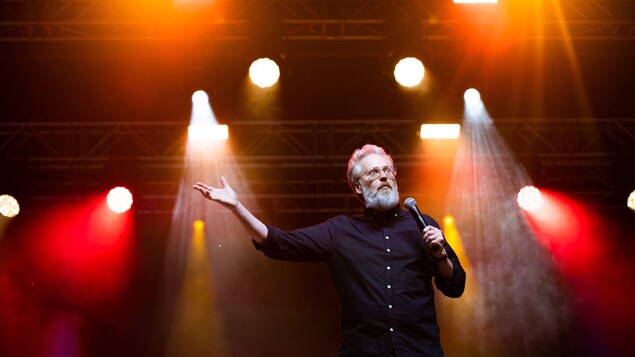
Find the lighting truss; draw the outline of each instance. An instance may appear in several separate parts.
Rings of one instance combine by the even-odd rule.
[[[416,153],[418,122],[394,119],[390,120],[310,120],[241,122],[231,123],[231,141],[236,164],[248,179],[262,210],[275,214],[320,212],[327,213],[341,213],[357,211],[360,206],[345,183],[344,174],[351,149],[369,142],[379,143],[389,149],[401,169],[406,171],[436,165],[438,161],[451,158]],[[111,164],[116,161],[125,163],[129,172],[135,174],[141,191],[140,211],[148,213],[170,213],[174,202],[179,176],[182,171],[187,127],[181,122],[107,123],[0,123],[0,167],[18,167],[26,178],[22,181],[36,200],[57,199],[61,197],[76,196],[103,185]],[[635,118],[621,119],[587,119],[495,120],[495,126],[521,164],[528,168],[537,183],[584,197],[605,208],[623,207],[623,200],[615,200],[618,183],[630,178],[621,166],[635,159]],[[399,183],[405,187],[416,187],[405,174]]]

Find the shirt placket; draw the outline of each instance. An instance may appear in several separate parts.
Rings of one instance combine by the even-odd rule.
[[[396,331],[394,325],[393,310],[394,294],[393,296],[394,286],[393,276],[394,264],[393,255],[394,237],[391,236],[391,232],[387,229],[383,229],[382,232],[384,239],[384,251],[386,266],[386,275],[385,283],[386,299],[385,299],[387,315],[387,327],[391,342],[394,347],[394,335]]]

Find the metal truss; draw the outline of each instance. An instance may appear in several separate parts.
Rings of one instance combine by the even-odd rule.
[[[489,16],[457,17],[450,0],[375,0],[371,1],[353,0],[249,0],[215,1],[215,11],[223,16],[195,17],[184,17],[164,4],[164,12],[157,3],[111,0],[0,0],[0,42],[48,41],[168,41],[172,40],[238,42],[246,43],[267,36],[269,41],[285,42],[289,46],[314,41],[382,42],[393,38],[401,31],[407,29],[426,42],[462,40],[471,36],[475,26],[495,29],[513,40],[544,39],[584,41],[635,41],[635,0],[560,0],[558,9],[545,4],[541,10],[541,27],[537,28],[535,19],[528,18],[528,12],[521,13],[505,12],[504,1],[500,3],[502,18]],[[144,6],[155,11],[157,16],[150,17],[142,10]]]
[[[75,197],[104,189],[116,179],[124,177],[141,192],[140,213],[167,213],[171,211],[184,163],[186,140],[186,126],[179,122],[133,123],[87,123],[28,123],[0,124],[0,164],[4,172],[0,181],[5,190],[22,191],[37,201]],[[238,182],[252,188],[254,199],[260,202],[259,206],[270,214],[335,213],[356,211],[359,205],[345,184],[344,173],[351,150],[368,142],[376,142],[388,148],[400,167],[420,168],[433,167],[453,156],[442,157],[417,150],[419,140],[416,134],[420,123],[407,120],[293,120],[295,121],[237,122],[230,125],[230,145],[235,160],[224,162],[219,170],[239,170],[248,182]],[[635,179],[624,166],[635,161],[635,118],[624,119],[528,120],[495,120],[495,126],[514,154],[540,185],[579,195],[605,208],[621,207],[623,199],[616,200],[621,187]],[[417,186],[413,178],[402,176],[399,184],[412,189]]]

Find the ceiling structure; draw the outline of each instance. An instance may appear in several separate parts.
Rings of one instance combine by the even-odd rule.
[[[3,174],[3,185],[29,194],[33,203],[78,195],[103,186],[113,163],[133,169],[142,197],[138,211],[145,213],[170,213],[183,160],[185,124],[174,120],[188,117],[190,94],[199,87],[207,87],[215,113],[229,123],[236,160],[241,169],[257,171],[252,180],[261,209],[280,214],[322,212],[329,214],[357,210],[359,206],[341,180],[343,164],[354,147],[372,140],[388,145],[401,166],[432,165],[424,154],[413,154],[418,126],[427,117],[457,118],[462,112],[461,92],[468,83],[482,84],[482,93],[490,102],[496,128],[537,183],[551,188],[565,190],[607,209],[622,208],[634,178],[625,165],[632,164],[635,151],[635,114],[630,86],[635,55],[635,0],[603,1],[561,0],[554,6],[516,8],[504,1],[491,10],[459,9],[448,1],[301,1],[281,0],[219,1],[209,10],[175,10],[168,5],[151,12],[122,1],[0,0],[0,53],[3,102],[0,129],[0,164],[18,172],[12,179]],[[218,73],[235,71],[237,57],[246,57],[257,50],[275,52],[290,63],[311,65],[314,73],[296,69],[290,79],[316,84],[312,91],[307,84],[287,85],[286,113],[269,113],[256,121],[260,113],[238,108],[237,102],[246,102],[235,83],[237,77]],[[328,66],[364,58],[367,64],[344,66],[364,68],[369,63],[377,67],[401,50],[414,50],[435,59],[431,69],[441,83],[411,99],[386,84],[370,81],[367,74],[357,73],[349,78]],[[516,58],[509,67],[544,67],[543,82],[510,90],[508,58]],[[490,63],[486,73],[456,80],[477,47],[473,62]],[[154,86],[159,100],[121,103],[119,95],[137,96],[143,86]],[[108,66],[100,77],[90,77],[95,87],[106,86],[101,92],[76,83],[89,72]],[[540,44],[544,63],[526,63],[524,49],[532,48]],[[86,93],[100,98],[71,106],[64,102]],[[181,50],[194,61],[181,70],[182,60],[174,60]],[[575,88],[586,87],[590,110],[586,108]],[[586,79],[576,77],[576,62],[570,59],[573,50]],[[507,98],[508,92],[524,92],[530,99]],[[606,80],[598,81],[600,64],[610,72]],[[146,74],[145,64],[150,58],[158,69]],[[128,60],[136,63],[120,73],[117,68]],[[359,88],[370,90],[370,95],[353,97]],[[121,77],[120,84],[109,86],[109,76]],[[214,86],[199,79],[206,75],[216,79]],[[531,81],[538,69],[530,69],[524,80]],[[132,82],[122,79],[136,74],[142,78]],[[475,43],[474,37],[489,39],[484,43]],[[338,79],[350,81],[336,89]],[[538,91],[544,99],[531,98]],[[492,51],[500,58],[492,61]]]

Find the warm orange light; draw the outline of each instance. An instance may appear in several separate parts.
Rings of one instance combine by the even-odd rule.
[[[453,0],[453,3],[458,4],[494,4],[498,3],[498,0]]]

